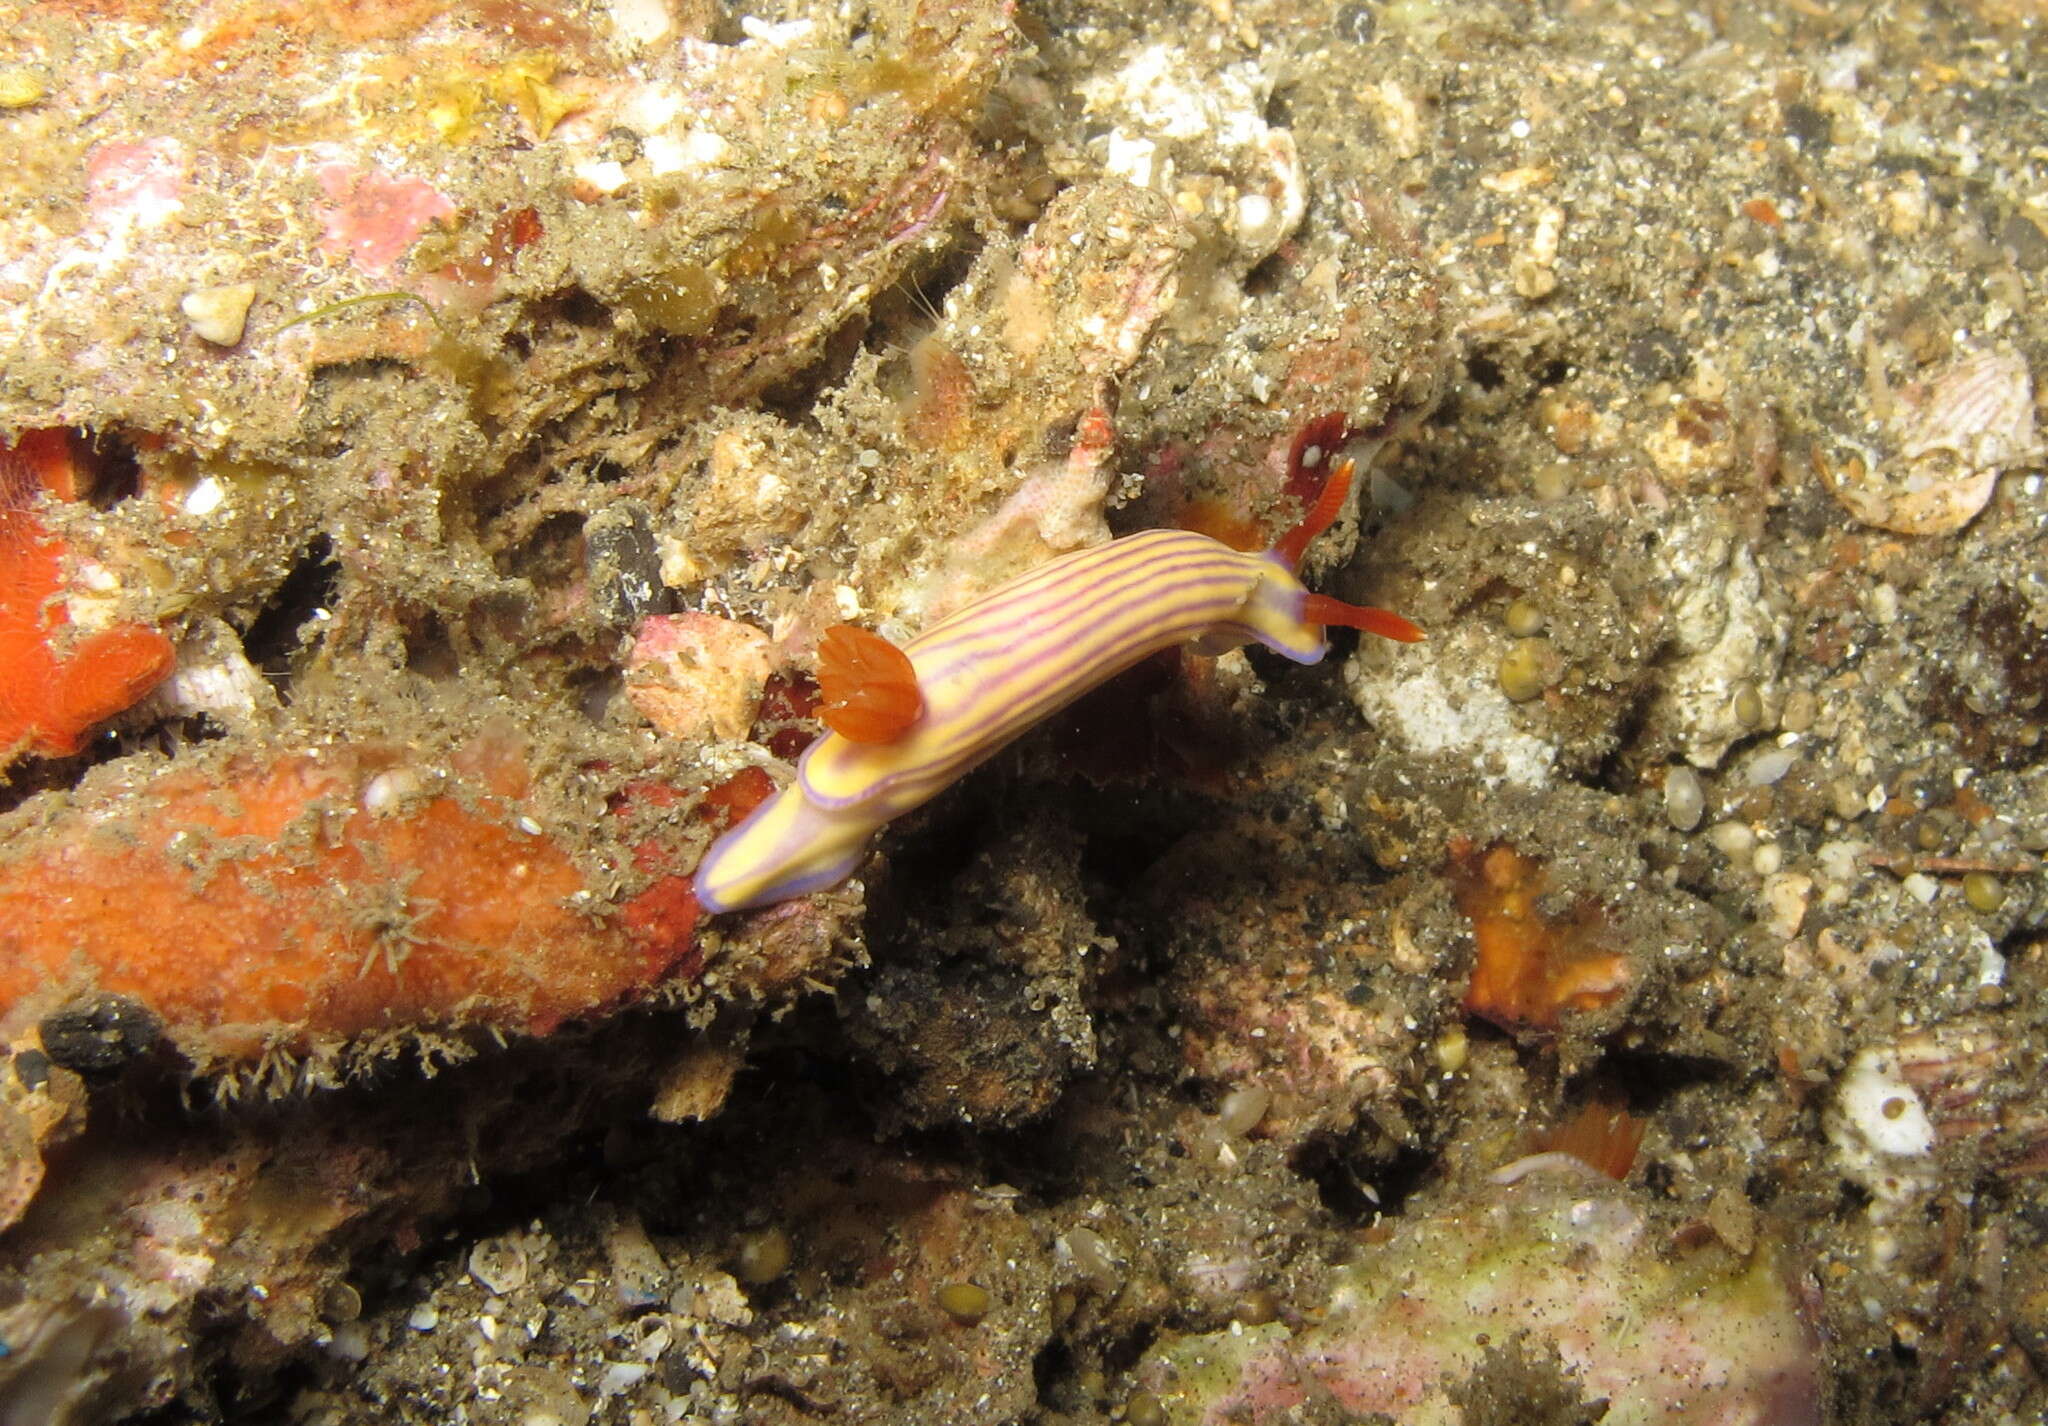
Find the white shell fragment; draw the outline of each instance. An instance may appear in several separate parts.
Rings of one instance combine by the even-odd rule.
[[[243,337],[247,315],[256,295],[255,285],[247,282],[207,287],[189,292],[181,299],[180,308],[193,332],[209,343],[225,347],[237,345]]]
[[[1840,1172],[1872,1193],[1874,1215],[1883,1216],[1883,1208],[1909,1202],[1927,1190],[1937,1169],[1932,1153],[1938,1137],[1924,1102],[1904,1073],[1896,1047],[1867,1047],[1856,1055],[1839,1080],[1823,1122]]]
[[[1821,476],[1836,499],[1860,522],[1904,534],[1942,534],[1962,529],[1987,505],[2001,472],[2039,460],[2043,450],[2036,430],[2031,376],[2024,360],[2009,351],[1979,351],[1961,355],[1921,384],[1901,392],[1887,430],[1894,455],[1874,463],[1859,459],[1820,463]]]
[[[1858,1054],[1839,1084],[1837,1104],[1843,1118],[1842,1129],[1865,1147],[1885,1156],[1915,1156],[1928,1153],[1935,1143],[1934,1129],[1919,1095],[1902,1074],[1896,1056],[1877,1049],[1866,1049]]]
[[[279,707],[276,692],[265,676],[248,661],[239,638],[228,625],[216,618],[195,619],[178,642],[174,671],[153,691],[146,709],[152,716],[178,718],[204,715],[236,731],[255,730]]]

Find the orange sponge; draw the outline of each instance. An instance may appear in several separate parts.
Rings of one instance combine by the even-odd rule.
[[[28,432],[14,444],[0,443],[0,768],[24,750],[49,757],[77,753],[93,726],[129,707],[171,672],[175,656],[170,641],[154,628],[139,624],[120,625],[74,640],[66,637],[69,618],[63,597],[65,549],[34,512],[32,502],[40,489],[67,499],[77,495],[81,483],[74,443],[66,431]]]
[[[208,769],[171,767],[138,791],[82,798],[20,836],[20,849],[0,857],[0,1020],[12,1009],[36,1014],[87,989],[126,994],[156,1012],[180,1048],[197,1061],[250,1059],[271,1048],[305,1051],[380,1032],[469,1023],[537,1033],[650,985],[693,953],[694,907],[666,907],[656,935],[630,917],[608,916],[564,846],[520,812],[524,772],[505,758],[467,760],[472,774],[459,789],[421,796],[428,783],[399,747],[369,745],[237,759]]]

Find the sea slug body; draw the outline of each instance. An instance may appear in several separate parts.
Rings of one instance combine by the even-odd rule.
[[[1351,462],[1338,464],[1307,518],[1263,555],[1240,552],[1208,536],[1181,530],[1146,531],[1065,555],[1010,581],[923,632],[901,650],[917,696],[879,700],[902,708],[900,719],[878,720],[868,699],[848,721],[834,719],[833,685],[847,683],[846,660],[858,658],[863,668],[888,667],[865,647],[883,642],[865,631],[833,631],[822,650],[827,731],[800,758],[796,779],[710,847],[694,875],[697,901],[709,913],[743,910],[824,890],[852,873],[879,827],[922,804],[1050,714],[1155,652],[1192,642],[1209,654],[1256,641],[1304,665],[1326,654],[1325,625],[1344,624],[1406,641],[1422,636],[1405,618],[1309,593],[1294,572],[1306,543],[1331,523],[1350,484]],[[1324,428],[1341,437],[1341,420]]]

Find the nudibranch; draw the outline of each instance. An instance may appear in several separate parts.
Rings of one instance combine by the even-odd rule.
[[[711,845],[695,872],[694,889],[704,911],[729,913],[825,890],[853,873],[878,828],[925,802],[1049,715],[1154,653],[1189,642],[1212,655],[1255,641],[1299,663],[1314,664],[1326,655],[1326,626],[1353,627],[1405,642],[1422,638],[1421,630],[1401,616],[1309,592],[1296,574],[1308,544],[1334,521],[1352,482],[1353,462],[1337,461],[1306,517],[1265,553],[1243,553],[1205,534],[1154,529],[1067,554],[1007,582],[897,648],[868,630],[838,625],[820,644],[821,713],[829,729],[802,754],[794,780]],[[1346,435],[1343,417],[1312,421],[1294,445],[1297,472],[1329,460]]]

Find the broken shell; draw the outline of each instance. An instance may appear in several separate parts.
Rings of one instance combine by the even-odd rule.
[[[468,1264],[471,1276],[488,1291],[500,1295],[516,1291],[526,1284],[529,1273],[528,1256],[523,1245],[511,1238],[495,1238],[478,1243],[470,1252]]]
[[[1897,454],[1890,460],[1873,463],[1856,457],[1836,464],[1816,453],[1815,464],[1830,492],[1860,522],[1904,534],[1945,534],[1965,527],[1988,502],[2002,471],[2038,459],[2043,451],[2035,428],[2031,376],[2023,359],[2009,352],[1981,351],[1959,357],[1925,383],[1901,393],[1888,430]]]
[[[240,342],[244,333],[247,314],[257,292],[253,283],[236,283],[197,289],[188,293],[181,299],[180,308],[195,334],[210,343],[221,346],[232,346]]]

